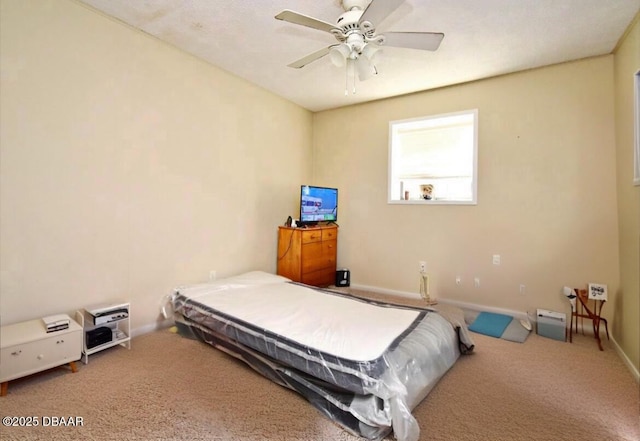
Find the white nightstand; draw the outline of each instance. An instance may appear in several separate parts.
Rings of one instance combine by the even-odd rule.
[[[0,396],[6,395],[9,381],[65,364],[69,364],[73,373],[77,370],[74,362],[80,359],[82,347],[82,328],[69,317],[69,328],[48,333],[42,319],[37,319],[0,327]]]
[[[119,303],[95,305],[76,311],[76,318],[78,322],[83,329],[82,360],[84,364],[88,364],[89,355],[96,353],[105,349],[119,345],[130,349],[131,345],[130,318],[130,303],[125,302]],[[88,311],[98,308],[105,310],[114,309],[122,313],[121,315],[113,318],[103,323],[95,325],[94,320],[94,316]],[[108,328],[108,332],[109,340],[94,346],[88,344],[87,333],[95,330],[98,328]]]

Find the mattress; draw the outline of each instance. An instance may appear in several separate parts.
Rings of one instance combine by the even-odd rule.
[[[172,297],[172,304],[177,323],[194,336],[240,359],[268,378],[301,394],[312,404],[330,418],[352,433],[370,439],[381,439],[392,430],[399,441],[413,441],[419,438],[419,428],[411,411],[429,392],[463,352],[469,351],[474,347],[463,323],[454,325],[435,311],[361,300],[341,293],[292,282],[286,278],[262,272],[251,272],[212,283],[178,288]]]

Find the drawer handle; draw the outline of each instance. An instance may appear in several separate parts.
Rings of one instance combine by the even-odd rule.
[[[15,351],[10,354],[16,356],[21,354],[22,351],[20,350],[16,351]]]
[[[59,344],[64,343],[64,340],[59,340],[55,342],[57,343],[55,344]]]

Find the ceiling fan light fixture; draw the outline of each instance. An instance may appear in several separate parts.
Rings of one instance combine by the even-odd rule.
[[[275,16],[276,19],[330,33],[339,42],[316,51],[288,65],[293,68],[300,68],[329,54],[330,61],[337,67],[345,68],[345,94],[348,94],[349,82],[353,79],[353,93],[355,93],[356,77],[363,81],[378,74],[377,63],[383,46],[433,51],[437,50],[445,34],[436,32],[388,32],[377,34],[377,25],[384,20],[406,0],[340,0],[345,12],[338,17],[335,23],[331,23],[289,10],[285,10]]]
[[[360,57],[355,60],[355,66],[358,73],[358,77],[360,81],[365,81],[378,73],[372,63],[365,57]]]
[[[332,47],[330,51],[330,58],[332,63],[337,67],[343,67],[346,63],[346,59],[350,56],[351,52],[350,46],[343,42],[342,44]]]
[[[380,52],[381,54],[381,49],[378,47],[372,44],[366,44],[361,53],[363,56],[373,64],[375,64],[379,55]]]

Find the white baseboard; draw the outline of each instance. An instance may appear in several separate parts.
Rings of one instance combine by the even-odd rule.
[[[613,336],[611,336],[611,340],[616,351],[620,357],[632,374],[637,383],[640,383],[640,373],[619,345]]]
[[[438,302],[458,307],[466,310],[491,312],[509,315],[519,319],[533,319],[535,322],[535,313],[528,317],[526,312],[504,309],[446,299],[438,298]],[[351,287],[358,290],[368,291],[381,294],[394,295],[407,298],[420,299],[420,295],[415,293],[393,290],[363,285],[351,284]],[[619,345],[612,335],[611,340],[616,351],[632,374],[636,382],[640,383],[640,373]],[[592,333],[592,327],[586,327],[585,331]],[[583,329],[579,326],[579,332]]]
[[[484,311],[510,315],[519,319],[535,319],[535,313],[529,318],[526,312],[492,307],[471,303],[439,298],[436,301],[468,310],[481,312]],[[414,299],[421,299],[420,295],[415,293],[388,289],[370,286],[355,284],[350,285],[354,289]],[[132,338],[154,331],[167,328],[174,325],[173,319],[165,319],[165,320],[146,325],[136,328],[131,331]],[[640,373],[612,336],[611,340],[616,351],[635,378],[636,382],[640,383]]]
[[[440,298],[434,299],[441,303],[458,307],[462,309],[481,312],[490,312],[508,315],[512,316],[518,319],[535,319],[535,313],[531,314],[531,317],[528,317],[527,312],[511,310],[464,302]],[[415,293],[393,290],[363,285],[351,284],[351,287],[358,290],[368,291],[382,294],[393,295],[408,298],[417,299],[421,298],[419,294]]]
[[[134,338],[145,334],[151,332],[158,330],[164,329],[174,325],[174,321],[171,319],[164,319],[166,320],[156,322],[154,323],[145,325],[131,330],[131,337]]]

